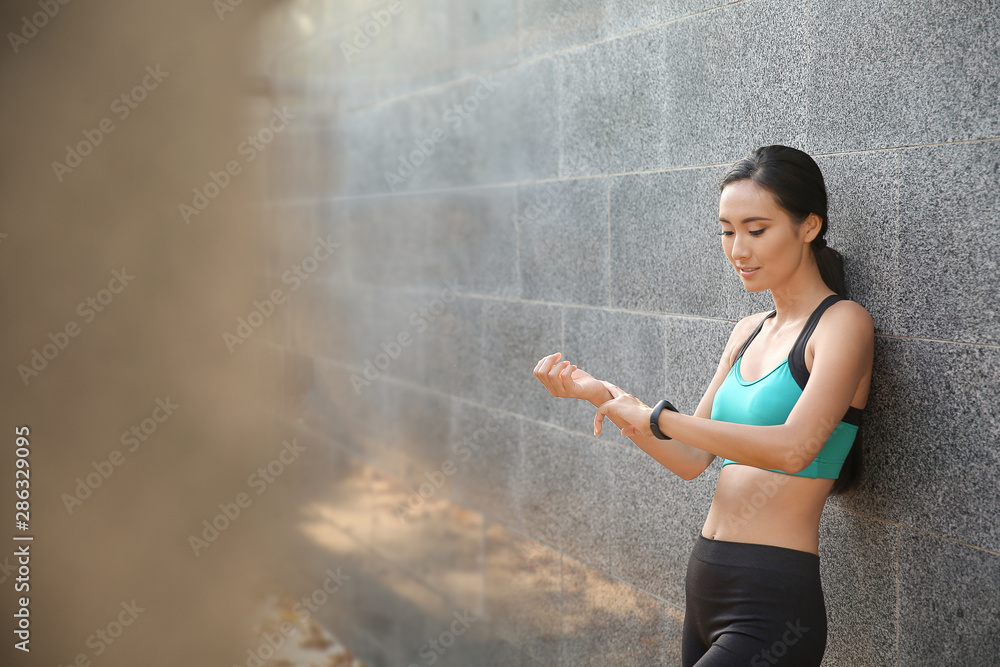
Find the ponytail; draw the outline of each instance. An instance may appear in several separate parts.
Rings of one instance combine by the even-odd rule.
[[[840,252],[827,245],[821,230],[821,235],[816,237],[810,244],[812,248],[820,274],[825,284],[832,290],[842,297],[847,299],[843,258]],[[822,230],[825,231],[826,221],[824,217]]]

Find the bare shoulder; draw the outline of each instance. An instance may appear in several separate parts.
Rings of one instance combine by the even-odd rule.
[[[823,335],[849,336],[855,338],[870,339],[874,338],[874,322],[870,314],[865,307],[854,301],[843,299],[831,305],[820,319],[816,331],[822,330]]]
[[[861,304],[845,299],[832,304],[822,315],[807,345],[809,349],[809,357],[814,357],[817,346],[832,350],[840,350],[849,355],[859,355],[870,363],[873,361],[875,339],[873,318]]]

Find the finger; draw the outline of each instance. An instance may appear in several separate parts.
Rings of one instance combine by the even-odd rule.
[[[556,381],[563,394],[568,394],[573,387],[574,383],[571,377],[573,366],[569,361],[565,361],[558,369],[556,376]]]
[[[605,381],[601,381],[611,394],[614,399],[625,393],[620,388],[613,384],[609,382]]]
[[[560,382],[559,375],[571,362],[565,361],[560,361],[559,363],[554,365],[549,371],[547,375],[554,386]]]
[[[595,415],[594,426],[594,435],[596,436],[600,434],[602,429],[604,417],[604,412],[603,408],[598,410]]]
[[[576,382],[573,378],[573,373],[579,368],[575,365],[570,365],[565,371],[563,376],[563,385],[568,393],[576,386]]]
[[[551,366],[561,354],[560,351],[542,358],[537,365],[535,369],[536,373],[546,373],[551,367]]]
[[[554,387],[549,375],[551,369],[557,358],[561,353],[557,352],[544,358],[540,363],[539,369],[536,373],[536,376],[546,389],[551,393],[555,394]]]
[[[565,389],[566,384],[565,381],[565,370],[571,366],[570,362],[564,360],[555,366],[553,368],[551,372],[555,384],[562,389]]]

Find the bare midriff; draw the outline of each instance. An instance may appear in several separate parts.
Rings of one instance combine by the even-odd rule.
[[[739,464],[729,464],[720,471],[712,503],[702,531],[705,538],[727,541],[772,545],[809,552],[818,555],[818,541],[819,523],[826,500],[835,480],[803,478]]]

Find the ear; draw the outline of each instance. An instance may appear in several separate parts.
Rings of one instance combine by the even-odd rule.
[[[802,228],[805,233],[805,239],[807,243],[812,242],[819,234],[822,228],[822,220],[816,213],[810,213],[804,222]]]

